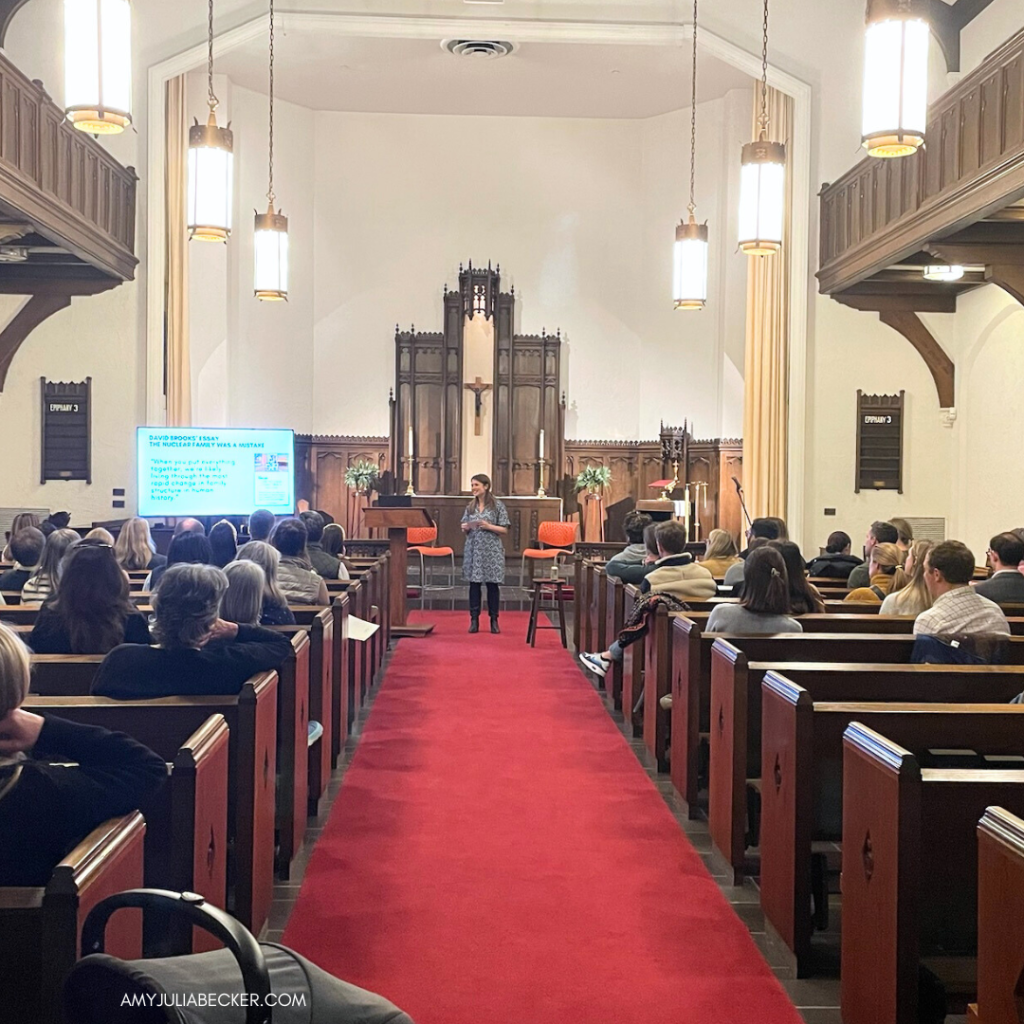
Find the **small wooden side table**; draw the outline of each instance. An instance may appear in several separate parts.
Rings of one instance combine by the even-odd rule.
[[[568,580],[564,578],[554,578],[536,577],[532,579],[533,592],[530,616],[526,641],[531,647],[535,647],[536,634],[539,629],[559,629],[563,648],[568,648],[564,613],[564,601],[568,599],[565,593],[566,589],[571,586]],[[551,594],[558,609],[558,625],[538,625],[538,619],[542,594],[546,587]]]

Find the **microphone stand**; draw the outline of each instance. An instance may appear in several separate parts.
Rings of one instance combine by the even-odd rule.
[[[731,478],[736,488],[737,494],[741,503],[741,507],[747,522],[748,530],[752,525],[752,521],[746,506],[745,504],[743,488],[735,476]]]

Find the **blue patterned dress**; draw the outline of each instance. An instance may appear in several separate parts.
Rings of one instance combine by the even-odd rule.
[[[502,535],[482,529],[474,529],[466,534],[463,567],[463,580],[476,583],[503,583],[505,574],[505,553]],[[511,525],[505,505],[496,499],[493,507],[484,507],[483,511],[478,511],[475,503],[463,513],[462,522],[481,521],[504,527]]]

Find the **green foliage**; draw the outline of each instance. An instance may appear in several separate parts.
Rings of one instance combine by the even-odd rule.
[[[611,469],[605,466],[592,466],[588,463],[576,478],[576,490],[580,491],[585,489],[589,491],[595,491],[611,483]]]
[[[345,470],[345,485],[358,491],[369,491],[373,489],[380,475],[378,465],[366,459],[358,459]]]

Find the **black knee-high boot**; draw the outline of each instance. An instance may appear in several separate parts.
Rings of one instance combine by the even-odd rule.
[[[490,622],[490,630],[492,634],[500,634],[500,630],[498,620],[500,603],[499,588],[497,583],[487,582],[487,603]]]
[[[469,600],[470,620],[469,633],[477,633],[479,629],[479,619],[481,608],[481,584],[477,582],[471,582],[469,585]]]

